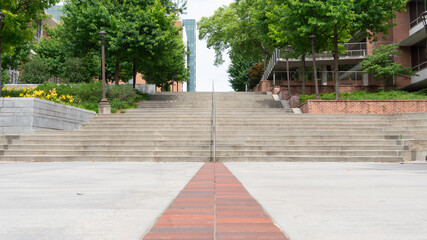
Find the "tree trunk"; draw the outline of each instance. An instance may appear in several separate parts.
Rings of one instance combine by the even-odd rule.
[[[261,42],[260,45],[259,45],[262,50],[264,54],[264,56],[267,55],[270,59],[272,56],[273,55],[269,52],[267,50]]]
[[[120,65],[119,54],[118,52],[116,56],[115,71],[115,85],[119,85],[119,77]]]
[[[136,87],[136,77],[137,73],[136,68],[136,58],[132,59],[134,60],[133,63],[133,89],[137,88]]]
[[[337,26],[335,23],[334,30],[334,83],[336,100],[339,100],[340,98],[339,85],[339,60],[338,43],[338,39]]]
[[[302,58],[302,65],[303,63],[302,70],[302,94],[306,95],[306,74],[305,72],[306,68],[305,55],[303,55]]]

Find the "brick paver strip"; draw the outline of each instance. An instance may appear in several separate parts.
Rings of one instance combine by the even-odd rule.
[[[173,239],[188,240],[210,240],[214,239],[221,240],[232,240],[236,239],[247,240],[257,239],[262,240],[288,240],[284,233],[277,227],[254,198],[249,194],[243,186],[224,164],[220,163],[205,163],[192,179],[163,214],[143,239],[148,240]]]

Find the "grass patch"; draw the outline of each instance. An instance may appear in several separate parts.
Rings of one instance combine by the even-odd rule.
[[[386,91],[381,91],[374,93],[362,91],[359,91],[351,93],[340,93],[340,99],[345,100],[369,100],[367,99],[376,100],[390,100],[397,99],[410,100],[423,99],[427,99],[427,89],[424,89],[417,92],[410,92],[394,90]],[[324,93],[319,95],[322,100],[335,100],[335,93]],[[313,94],[311,95],[300,95],[300,104],[310,99],[315,99],[317,95]]]

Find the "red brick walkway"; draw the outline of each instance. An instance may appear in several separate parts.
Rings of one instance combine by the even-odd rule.
[[[159,219],[150,231],[143,239],[148,240],[173,239],[188,240],[206,240],[210,239],[225,240],[243,239],[248,240],[255,239],[264,240],[288,240],[280,229],[276,226],[258,203],[246,190],[233,174],[221,163],[205,163],[174,201]]]

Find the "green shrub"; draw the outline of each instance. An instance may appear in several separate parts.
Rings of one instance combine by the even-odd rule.
[[[83,82],[87,83],[91,82],[94,77],[98,75],[97,68],[97,63],[92,56],[89,56],[84,58],[80,58],[74,57],[66,59],[64,64],[62,76],[63,80],[68,83],[83,83]]]
[[[46,82],[51,78],[49,61],[47,59],[35,57],[34,59],[23,65],[22,69],[22,73],[20,76],[20,80],[22,83],[33,84],[40,84]]]
[[[107,98],[110,99],[118,99],[122,101],[131,101],[131,100],[136,98],[138,96],[137,95],[131,85],[126,85],[115,85],[111,87],[108,88],[107,94]]]
[[[415,99],[427,99],[427,90],[425,89],[416,92],[412,92],[412,93],[404,91],[395,91],[397,90],[389,91],[380,91],[376,93],[372,93],[363,91],[358,91],[351,93],[340,93],[340,99],[355,100],[362,100],[366,99],[379,100],[404,99],[408,100]],[[335,100],[335,93],[325,93],[320,95],[321,100]],[[313,94],[311,95],[300,95],[300,104],[310,99],[315,99],[316,96]]]

